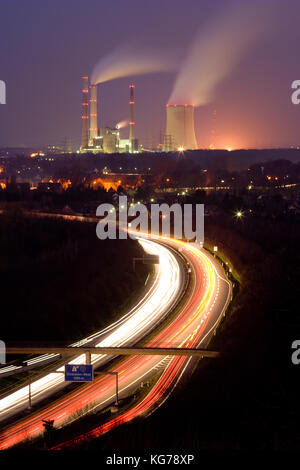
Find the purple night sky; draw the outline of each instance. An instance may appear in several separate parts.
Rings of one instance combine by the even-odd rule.
[[[31,146],[63,143],[66,138],[71,138],[74,148],[80,147],[81,75],[90,75],[94,66],[104,56],[128,41],[141,47],[161,49],[172,48],[176,53],[179,61],[183,61],[189,46],[198,32],[217,15],[226,2],[222,0],[45,0],[9,0],[1,2],[0,13],[1,20],[0,41],[0,79],[5,81],[7,86],[7,105],[0,105],[0,146]],[[217,86],[212,100],[196,109],[196,134],[199,148],[208,148],[213,141],[216,148],[300,146],[300,107],[291,104],[291,82],[300,78],[298,46],[300,42],[300,3],[295,0],[281,1],[260,0],[271,5],[267,20],[272,26],[272,33],[264,37],[245,52],[232,70]],[[132,81],[136,86],[136,136],[147,146],[158,144],[160,132],[165,130],[165,106],[172,91],[176,76],[174,71],[140,76],[131,76],[103,83],[99,88],[101,125],[113,126],[118,122],[129,118],[128,95],[128,86]],[[122,131],[123,137],[127,137],[128,127]],[[216,118],[213,122],[213,110],[216,110]],[[215,130],[215,137],[210,133]]]

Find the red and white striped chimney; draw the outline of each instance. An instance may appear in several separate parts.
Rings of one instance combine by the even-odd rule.
[[[130,102],[129,100],[130,108],[130,119],[129,126],[130,124],[129,139],[130,152],[133,153],[134,149],[134,143],[135,135],[134,128],[135,124],[134,119],[134,90],[135,86],[132,84],[129,86],[130,90]]]
[[[89,91],[88,86],[88,77],[83,75],[82,80],[82,112],[81,116],[82,122],[81,146],[82,150],[83,149],[88,147],[89,131],[89,125],[88,118],[89,120],[88,109],[88,95]]]
[[[90,88],[90,127],[89,131],[90,145],[94,144],[93,143],[93,139],[97,137],[98,137],[98,113],[97,108],[98,104],[97,103],[97,85],[91,85]]]

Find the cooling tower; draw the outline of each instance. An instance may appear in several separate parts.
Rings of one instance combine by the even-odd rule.
[[[90,127],[89,132],[90,144],[92,147],[93,143],[93,139],[97,137],[98,137],[98,126],[97,97],[97,85],[91,85],[90,88]]]
[[[82,116],[81,114],[82,122],[81,147],[83,149],[87,148],[88,146],[89,130],[89,123],[88,118],[89,120],[88,111],[88,76],[83,76],[82,79]]]
[[[172,151],[177,150],[180,148],[187,150],[188,149],[192,150],[197,148],[194,126],[194,105],[172,105],[166,104],[166,114],[167,118],[166,125],[166,133],[164,141],[164,151]]]

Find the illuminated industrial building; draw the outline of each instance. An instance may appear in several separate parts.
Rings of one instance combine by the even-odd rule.
[[[96,84],[89,85],[87,75],[82,78],[83,87],[82,85],[82,127],[80,152],[85,153],[89,152],[94,153],[137,153],[139,150],[139,144],[138,139],[135,138],[134,127],[134,85],[130,85],[130,106],[129,139],[120,139],[120,129],[118,125],[114,128],[104,127],[99,128],[98,117],[98,88]]]

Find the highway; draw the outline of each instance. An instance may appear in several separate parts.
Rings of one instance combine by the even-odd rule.
[[[161,257],[159,266],[155,266],[155,272],[151,281],[151,285],[147,284],[146,292],[143,294],[131,310],[116,321],[104,329],[76,342],[69,345],[71,347],[94,346],[117,346],[134,344],[138,340],[142,338],[144,333],[149,333],[169,312],[177,298],[181,293],[183,289],[183,285],[184,271],[182,266],[177,266],[173,256],[169,252],[146,240],[141,239],[140,242],[147,254],[157,254]],[[44,354],[24,361],[24,366],[10,364],[0,368],[0,378],[11,375],[12,373],[39,367],[55,360],[59,360],[59,354]],[[4,415],[1,411],[1,399],[0,402],[0,422]],[[121,342],[115,342],[116,337],[121,338]],[[173,285],[173,292],[170,292],[170,285]],[[33,401],[36,402],[36,396],[33,396]],[[178,282],[179,277],[181,281],[180,286]],[[130,329],[133,323],[135,328]],[[103,343],[99,340],[106,339]],[[108,335],[113,332],[115,335]]]
[[[173,254],[162,246],[147,240],[139,240],[145,251],[152,254],[159,254],[160,262],[155,269],[155,277],[151,285],[145,294],[131,310],[119,320],[110,326],[99,332],[72,345],[73,347],[86,345],[105,346],[128,346],[137,342],[160,322],[169,312],[181,291],[183,284],[179,282],[183,276],[180,272],[179,264]],[[62,375],[55,373],[47,373],[45,376],[31,384],[32,404],[36,403],[50,394],[67,385]],[[24,386],[0,400],[0,421],[28,407],[28,386]],[[104,365],[108,358],[102,355],[92,355],[91,363],[97,366]],[[75,349],[73,358],[65,363],[84,364],[86,360],[85,355],[75,356]],[[30,361],[44,360],[45,355]],[[55,370],[61,373],[64,369],[64,365]]]
[[[127,341],[135,342],[143,337],[147,331],[163,318],[181,293],[185,283],[184,274],[174,254],[167,247],[179,250],[185,258],[191,272],[191,279],[189,291],[185,298],[185,304],[174,318],[144,346],[151,347],[206,347],[215,328],[225,310],[231,295],[231,286],[225,277],[222,269],[215,259],[196,245],[157,236],[157,241],[143,239],[139,240],[150,253],[159,255],[161,275],[156,277],[158,283],[155,290],[157,297],[153,300],[154,294],[148,300],[145,315],[130,316],[108,334],[100,343],[116,341],[120,345]],[[124,397],[135,390],[139,385],[152,377],[158,370],[162,371],[160,378],[144,399],[132,407],[129,411],[122,413],[85,436],[79,436],[77,440],[88,439],[106,432],[110,429],[137,416],[149,413],[166,398],[191,361],[187,357],[133,356],[119,361],[111,370],[119,373],[119,396]],[[79,388],[48,406],[4,430],[0,435],[0,449],[5,449],[29,437],[35,437],[43,431],[42,419],[54,419],[56,427],[62,426],[76,419],[79,413],[83,414],[95,409],[100,410],[113,402],[115,395],[115,379],[110,376],[101,376],[92,383]],[[0,413],[4,416],[19,409],[27,403],[28,387],[22,389],[0,400]],[[48,388],[61,386],[62,377],[58,374],[48,374],[46,377],[35,382],[33,389],[36,400],[42,394],[48,393]],[[92,355],[92,363],[108,360],[104,356]],[[84,355],[74,358],[73,363],[85,362]],[[146,308],[143,300],[139,308]]]

